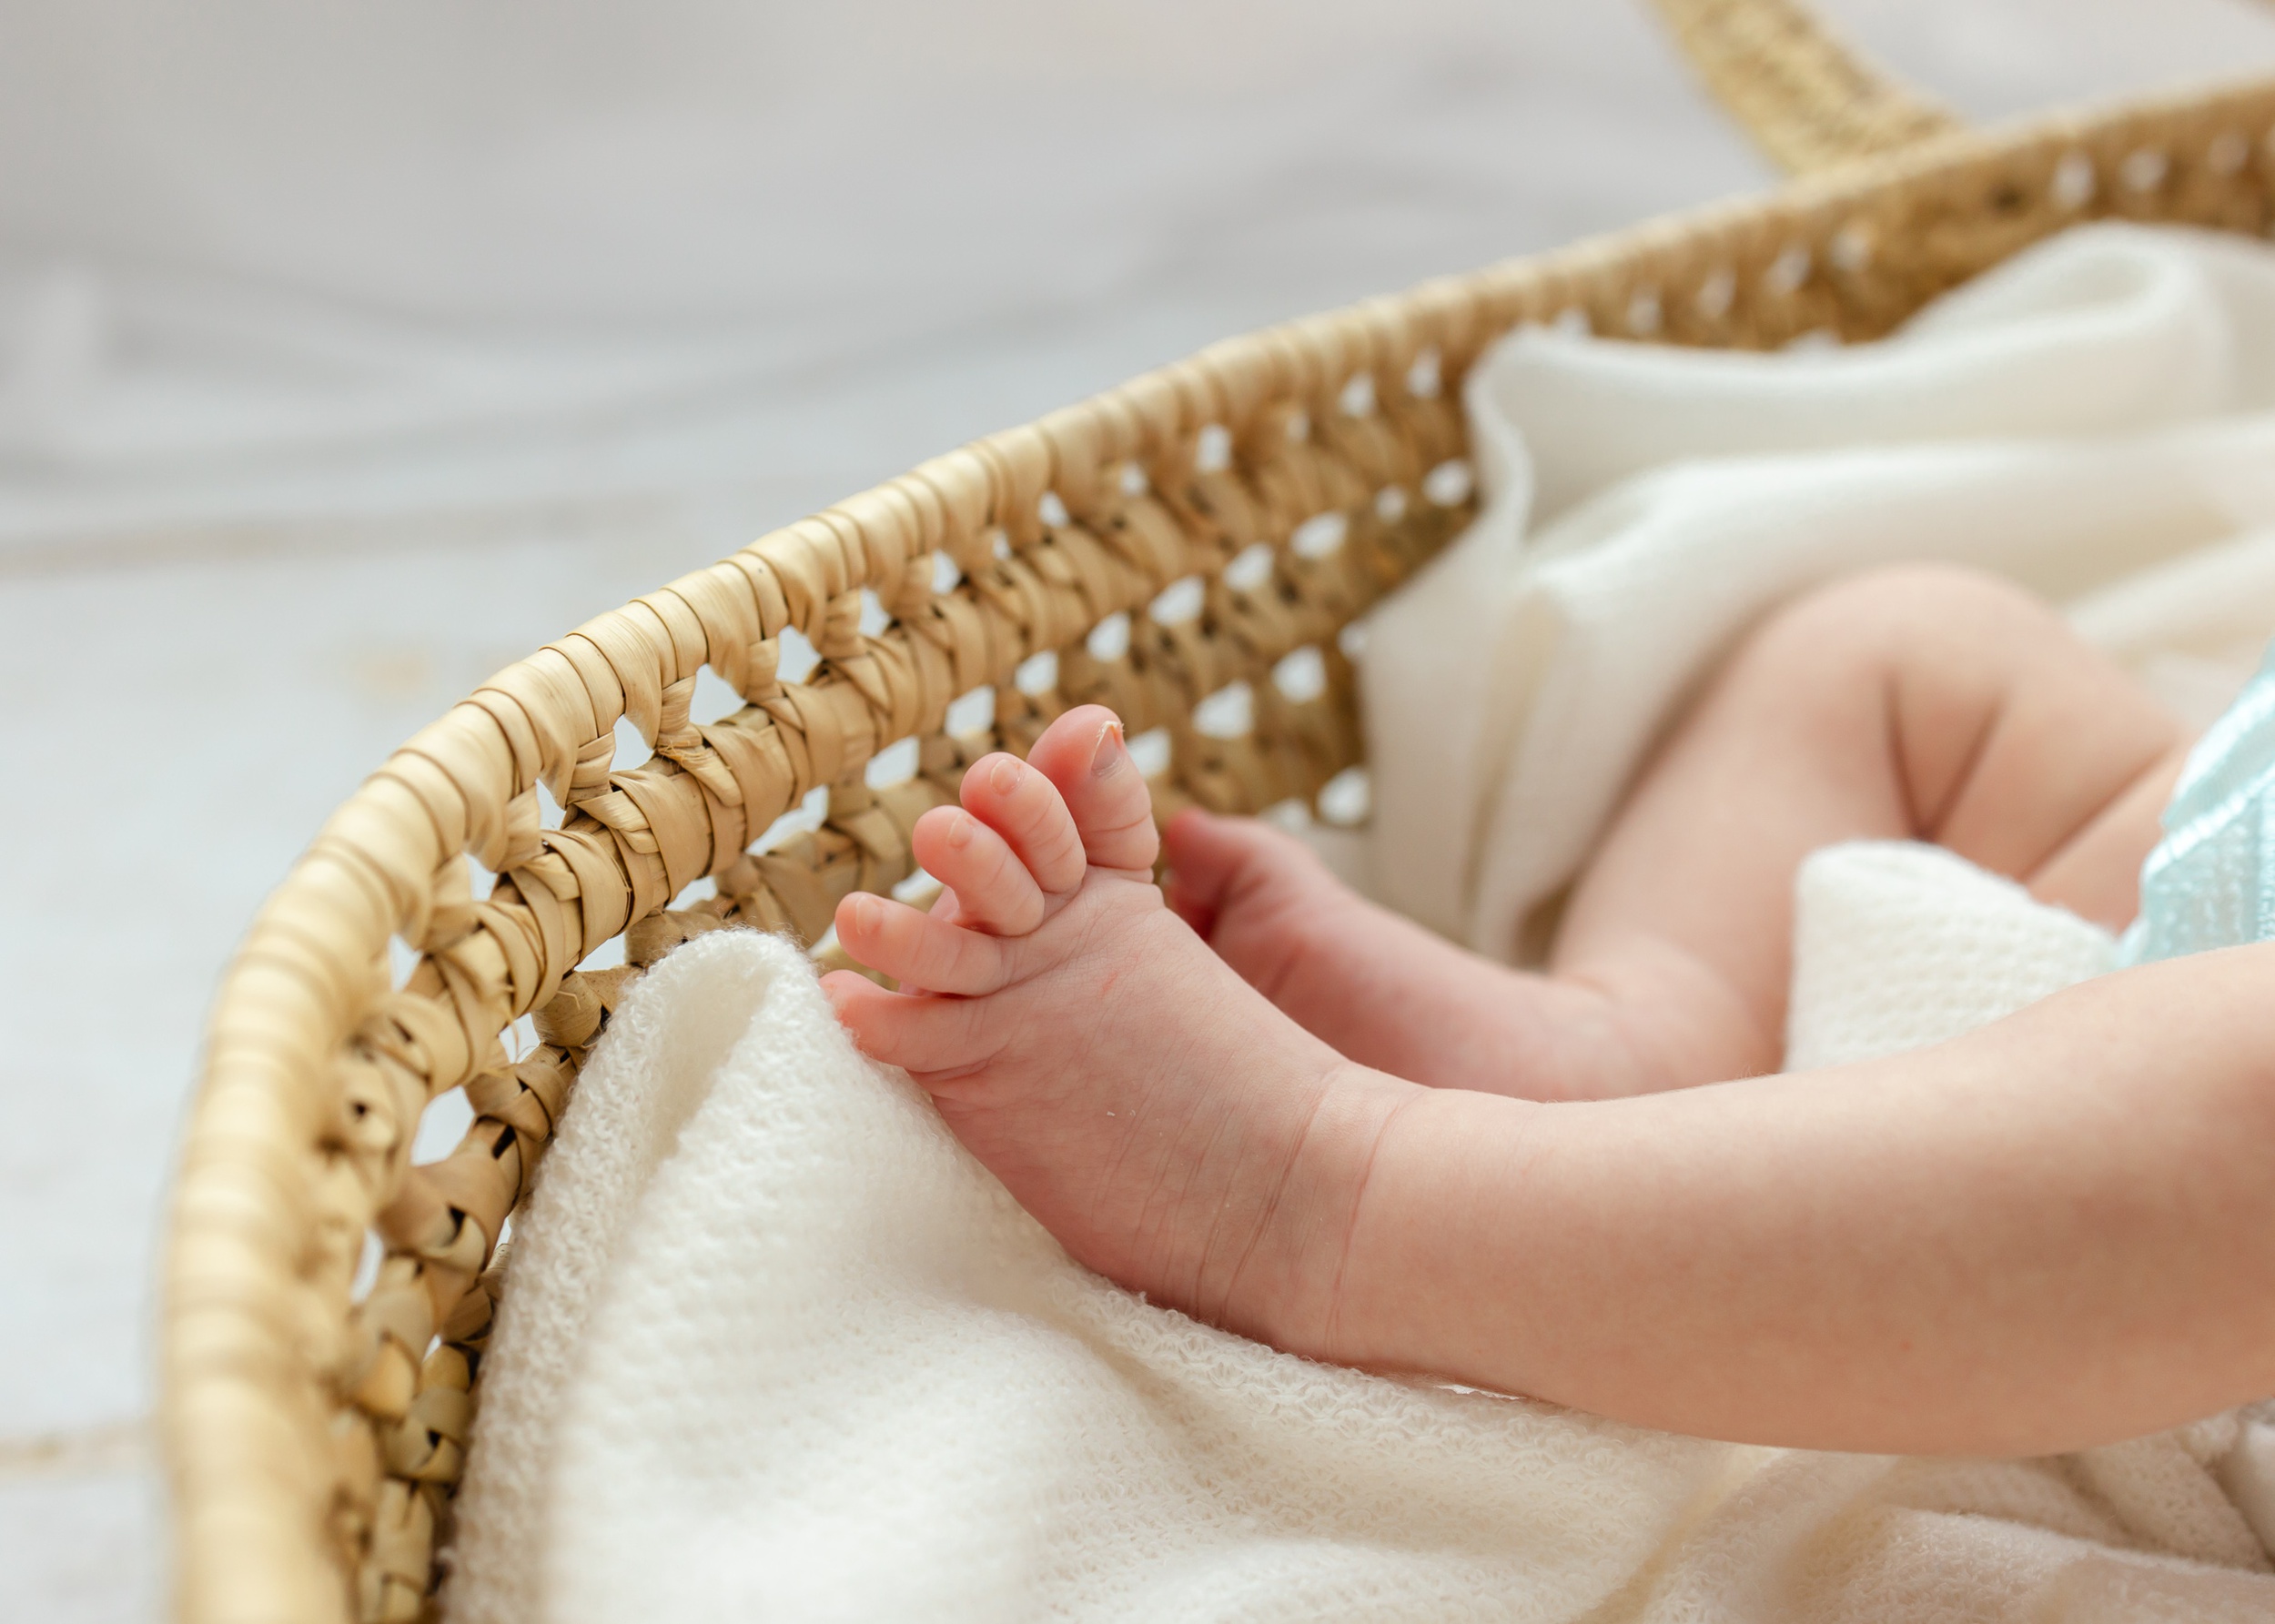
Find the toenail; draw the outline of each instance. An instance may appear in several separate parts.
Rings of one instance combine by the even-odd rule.
[[[973,838],[976,821],[968,814],[960,812],[951,821],[946,841],[951,849],[959,850],[968,847]]]
[[[876,897],[867,893],[855,893],[850,899],[853,920],[857,928],[865,931],[877,925],[883,909]]]
[[[998,756],[990,774],[990,787],[999,794],[1007,794],[1017,786],[1020,775],[1020,764],[1015,757],[1005,754]]]
[[[1094,750],[1090,769],[1093,777],[1103,778],[1115,772],[1129,759],[1123,740],[1122,725],[1117,719],[1110,721],[1102,728]]]

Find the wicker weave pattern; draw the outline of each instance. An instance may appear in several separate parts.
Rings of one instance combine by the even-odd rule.
[[[1235,811],[1310,792],[1359,751],[1351,680],[1333,632],[1454,533],[1469,509],[1447,465],[1464,452],[1455,386],[1484,343],[1520,322],[1585,318],[1597,331],[1685,343],[1770,348],[1812,331],[1876,336],[1933,296],[2062,225],[2098,213],[2263,231],[2275,193],[2275,86],[2254,86],[1882,160],[1792,189],[1230,341],[1087,402],[942,458],[589,623],[497,676],[397,752],[331,820],[258,919],[222,989],[186,1155],[167,1271],[166,1427],[177,1513],[180,1612],[194,1620],[408,1619],[421,1613],[469,1430],[478,1363],[500,1286],[492,1256],[595,1035],[637,968],[691,933],[742,922],[815,937],[841,896],[908,875],[907,830],[984,748],[1024,748],[1061,708],[1096,699],[1173,738],[1172,768],[1157,794]],[[478,1119],[451,1157],[414,1170],[408,1146],[427,1102],[464,1084]],[[1256,694],[1255,732],[1218,739],[1192,725],[1195,704],[1236,681]],[[816,785],[830,792],[821,830],[754,855],[750,843]],[[1327,690],[1300,703],[1279,695],[1268,673],[1304,646],[1320,650]],[[945,735],[949,701],[985,683],[998,696],[992,735]],[[690,721],[694,676],[706,664],[747,702],[717,723]],[[863,770],[883,745],[921,740],[917,776],[872,790]],[[1161,622],[1146,607],[1185,577],[1198,578],[1202,612]],[[794,629],[822,657],[804,681],[779,680],[785,636]],[[374,1230],[387,1247],[375,1286],[350,1302],[359,1250]],[[652,761],[613,767],[620,716],[653,745]],[[576,963],[622,933],[627,968],[579,974]],[[527,1013],[541,1044],[510,1063],[499,1034]],[[421,955],[405,985],[389,984],[390,936]],[[1130,616],[1127,650],[1085,640],[1113,614]],[[673,910],[673,898],[708,875],[718,894]]]

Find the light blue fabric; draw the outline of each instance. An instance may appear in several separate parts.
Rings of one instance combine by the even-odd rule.
[[[2165,834],[2143,864],[2139,915],[2120,944],[2123,963],[2133,963],[2275,938],[2275,646],[2256,675],[2193,749],[2162,821]]]

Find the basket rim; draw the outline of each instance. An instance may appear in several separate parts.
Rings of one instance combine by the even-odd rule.
[[[324,1450],[329,1409],[306,1350],[323,1337],[295,1270],[309,1219],[308,1157],[324,1112],[327,1067],[385,986],[373,980],[392,936],[425,929],[438,865],[499,838],[507,802],[530,791],[537,761],[477,699],[468,698],[392,754],[333,812],[256,913],[216,988],[167,1208],[161,1306],[159,1431],[167,1470],[178,1614],[201,1619],[346,1616],[349,1594],[321,1524],[333,1463]],[[1839,166],[1241,336],[931,464],[937,489],[960,481],[936,511],[903,519],[936,545],[1074,472],[1079,447],[1126,429],[1131,454],[1276,402],[1315,397],[1328,375],[1411,338],[1439,351],[1451,382],[1488,343],[1516,326],[1578,309],[1599,333],[1663,340],[1657,293],[1710,265],[1765,265],[1797,242],[1816,252],[1860,217],[1881,227],[1924,210],[1918,255],[1932,293],[2069,222],[2027,215],[2007,226],[1979,220],[1987,187],[2046,182],[2069,153],[2084,153],[2111,195],[2126,157],[2179,131],[2232,126],[2268,166],[2275,77],[2258,76],[1961,130]],[[906,499],[891,481],[804,523],[860,530]],[[2070,217],[2168,217],[2099,207],[2099,197]],[[1889,326],[1903,311],[1859,317],[1855,336]],[[1644,330],[1636,290],[1652,290],[1652,329]],[[1926,243],[1940,201],[1946,237]]]

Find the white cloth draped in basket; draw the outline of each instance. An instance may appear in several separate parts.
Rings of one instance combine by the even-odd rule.
[[[2230,1620],[2275,1618],[2275,1427],[2233,1413],[2159,1437],[2048,1461],[1936,1461],[1757,1450],[1644,1432],[1526,1402],[1397,1383],[1299,1361],[1147,1306],[1075,1266],[956,1144],[906,1079],[859,1058],[786,943],[726,932],[681,948],[636,988],[585,1074],[517,1234],[511,1284],[486,1370],[445,1604],[468,1624],[675,1618],[1677,1620]],[[2089,632],[2199,713],[2217,710],[2275,622],[2275,542],[2245,532],[2275,511],[2275,422],[2237,414],[2275,394],[2275,267],[2260,250],[2183,235],[2101,230],[2054,244],[1931,312],[1902,345],[1874,352],[1749,360],[1524,336],[1482,366],[1471,397],[1492,506],[1441,569],[1378,616],[1365,666],[1379,778],[1381,890],[1446,929],[1499,946],[1566,879],[1668,709],[1746,621],[1787,591],[1855,564],[1904,556],[1972,557],[2069,599]],[[1845,1057],[1935,1042],[2100,968],[2107,937],[1940,852],[1865,844],[1814,857],[1801,882],[1792,1038],[1795,1057]],[[1552,526],[1522,540],[1532,459]],[[1973,438],[1934,444],[1939,420]]]
[[[1911,558],[1966,561],[2004,573],[2060,602],[2097,593],[2169,560],[2231,543],[2147,603],[2099,602],[2081,623],[2203,721],[2218,711],[2275,628],[2275,540],[2248,534],[2275,518],[2275,253],[2230,236],[2103,225],[2055,239],[1929,308],[1900,336],[1882,344],[1773,356],[1675,350],[1532,329],[1512,336],[1471,371],[1466,394],[1486,511],[1456,547],[1371,618],[1361,677],[1376,793],[1367,883],[1380,899],[1485,953],[1519,956],[1524,921],[1570,880],[1658,730],[1697,677],[1764,611],[1806,586],[1864,566]]]

